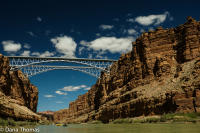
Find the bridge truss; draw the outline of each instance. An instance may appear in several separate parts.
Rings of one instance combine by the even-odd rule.
[[[55,70],[70,70],[79,71],[90,75],[98,78],[103,70],[103,72],[108,72],[109,74],[110,66],[111,64],[117,60],[103,59],[96,59],[76,58],[70,58],[50,57],[43,57],[45,58],[37,57],[33,57],[13,56],[7,56],[9,59],[12,72],[13,71],[21,70],[27,77],[29,77],[45,72]],[[52,64],[56,64],[57,65],[52,65]]]

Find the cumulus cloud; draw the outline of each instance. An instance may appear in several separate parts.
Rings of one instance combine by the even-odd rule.
[[[56,94],[62,95],[66,95],[68,94],[64,92],[57,90],[59,91],[55,91]]]
[[[79,87],[83,88],[88,87],[86,85],[82,85]]]
[[[63,88],[59,90],[66,91],[78,91],[78,90],[87,88],[87,86],[85,85],[81,85],[77,86],[66,86]]]
[[[23,47],[27,49],[30,49],[31,48],[30,44],[28,44],[26,43]]]
[[[49,98],[55,97],[56,96],[50,95],[44,95],[44,97]]]
[[[168,14],[169,16],[169,12],[164,12],[163,14],[155,15],[143,16],[139,16],[135,18],[135,22],[136,22],[142,25],[147,26],[154,24],[154,25],[158,25],[162,23],[166,20],[167,16]]]
[[[30,52],[31,53],[29,50],[25,50],[21,55],[22,56],[30,56]]]
[[[3,50],[7,52],[16,52],[20,50],[22,46],[21,45],[20,43],[17,43],[11,40],[6,40],[8,41],[2,41],[3,46]]]
[[[99,29],[105,30],[109,30],[115,27],[112,25],[105,25],[103,24],[99,26],[101,28]]]
[[[96,51],[108,51],[112,53],[122,53],[130,51],[132,46],[131,43],[131,42],[135,40],[133,37],[120,38],[112,37],[99,37],[101,38],[97,38],[97,39],[90,42],[86,42],[88,43],[84,45],[87,46],[87,47]]]
[[[39,57],[51,57],[55,55],[55,53],[53,52],[46,51],[42,53],[38,52],[35,52],[31,53],[31,55]]]
[[[55,46],[56,50],[60,53],[64,55],[64,57],[68,57],[72,58],[76,56],[75,55],[77,45],[75,41],[74,42],[73,38],[66,36],[62,36],[60,37],[56,37],[51,39],[51,41]]]
[[[127,31],[129,35],[132,35],[137,34],[137,31],[134,29],[128,29]]]
[[[79,44],[86,45],[89,43],[83,40],[79,42],[81,43]]]

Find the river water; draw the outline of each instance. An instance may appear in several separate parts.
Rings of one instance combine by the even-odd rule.
[[[173,124],[75,124],[69,125],[66,127],[61,127],[50,125],[46,125],[48,126],[43,125],[35,127],[31,127],[33,128],[36,128],[40,130],[36,132],[43,133],[200,133],[200,124],[194,124],[190,123],[182,124],[175,123],[177,124],[171,123]],[[22,133],[19,129],[18,133]]]

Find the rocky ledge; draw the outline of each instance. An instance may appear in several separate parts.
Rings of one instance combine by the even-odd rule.
[[[0,117],[6,118],[10,117],[15,119],[18,120],[30,120],[34,121],[40,119],[40,116],[35,113],[37,109],[38,95],[38,89],[33,85],[32,85],[27,77],[25,77],[21,71],[10,71],[9,61],[7,57],[4,57],[1,53],[0,55]]]
[[[97,80],[96,84],[85,94],[80,96],[74,101],[70,103],[69,108],[58,111],[54,113],[54,121],[59,122],[85,122],[93,120],[100,120],[105,123],[119,118],[135,117],[139,116],[160,115],[165,113],[190,112],[200,112],[200,22],[188,16],[186,23],[183,24],[175,28],[167,29],[163,29],[162,27],[158,27],[155,31],[150,31],[141,35],[132,45],[132,51],[126,54],[122,55],[118,61],[111,66],[110,73],[102,73],[101,78]]]

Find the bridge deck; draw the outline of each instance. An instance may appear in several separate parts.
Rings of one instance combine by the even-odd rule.
[[[20,56],[7,56],[5,57],[11,58],[26,59],[39,59],[54,60],[66,60],[81,61],[98,61],[111,62],[115,62],[118,60],[108,59],[95,59],[81,58],[69,58],[55,57],[34,57],[28,56],[30,57]]]

